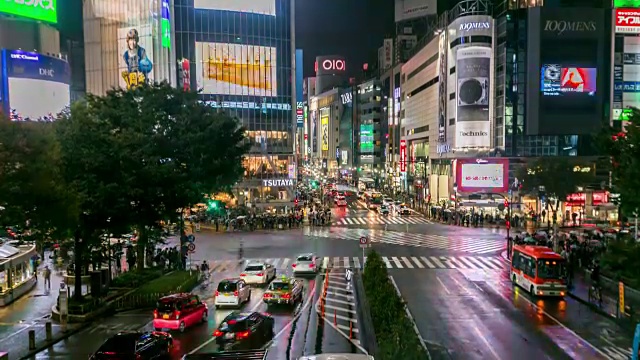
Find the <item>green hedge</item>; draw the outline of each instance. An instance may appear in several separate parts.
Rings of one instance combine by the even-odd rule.
[[[413,323],[407,316],[403,302],[389,278],[386,266],[379,255],[375,251],[371,251],[368,255],[363,276],[364,289],[369,305],[378,347],[377,360],[421,360],[428,359],[428,355],[422,346],[420,340],[414,330]]]
[[[165,275],[149,281],[143,285],[139,287],[135,294],[161,294],[179,292],[189,292],[198,284],[198,272],[196,271],[181,270],[169,273]]]
[[[164,272],[160,269],[156,268],[150,268],[139,271],[131,271],[125,272],[112,279],[110,286],[114,287],[131,288],[135,288],[147,283],[162,276]]]
[[[601,257],[602,274],[617,281],[622,281],[627,285],[635,289],[640,289],[640,267],[637,266],[637,262],[640,257],[640,245],[631,236],[626,238],[609,241],[606,252]]]

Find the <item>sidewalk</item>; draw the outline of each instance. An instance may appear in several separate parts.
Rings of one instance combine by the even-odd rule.
[[[17,359],[30,354],[28,336],[30,330],[35,331],[36,348],[52,343],[46,341],[46,323],[50,321],[51,311],[52,306],[56,303],[59,286],[63,279],[61,275],[54,269],[53,264],[47,253],[38,269],[38,281],[32,290],[14,302],[0,309],[0,352],[8,352],[11,359]],[[58,324],[52,324],[52,341],[58,341],[69,335],[79,327],[75,325],[68,327],[67,333],[63,333]],[[51,289],[45,288],[41,269],[48,265],[51,270]]]

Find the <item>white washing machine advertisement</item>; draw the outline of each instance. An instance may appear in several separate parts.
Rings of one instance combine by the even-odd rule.
[[[457,87],[456,128],[455,144],[456,148],[486,148],[491,146],[490,130],[490,80],[492,51],[490,47],[472,46],[458,49],[456,59]]]

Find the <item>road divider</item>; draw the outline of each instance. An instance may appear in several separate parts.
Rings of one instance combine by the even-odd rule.
[[[366,302],[375,334],[375,347],[376,353],[372,354],[376,359],[382,360],[405,359],[431,359],[430,353],[416,326],[415,322],[404,301],[393,279],[388,273],[385,263],[376,251],[369,251],[362,279],[362,295]],[[411,327],[415,332],[408,331]]]

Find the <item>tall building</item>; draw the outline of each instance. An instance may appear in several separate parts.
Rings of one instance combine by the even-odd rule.
[[[112,88],[127,88],[144,81],[168,81],[175,85],[175,55],[172,45],[172,12],[170,0],[133,1],[125,0],[84,0],[83,7],[84,46],[85,57],[86,91],[93,94],[102,95]]]
[[[199,89],[202,100],[208,104],[240,119],[252,144],[249,155],[245,159],[245,177],[234,190],[241,204],[266,208],[292,206],[295,194],[296,162],[294,149],[297,123],[293,111],[297,106],[295,95],[295,44],[291,0],[239,1],[209,0],[175,0],[175,42],[177,63],[179,70],[176,79],[182,89]]]
[[[0,103],[2,112],[13,121],[50,121],[55,119],[58,113],[70,104],[71,96],[70,92],[71,72],[66,51],[61,48],[61,38],[58,29],[58,10],[54,2],[11,3],[0,7],[0,49],[2,49],[0,59]]]

